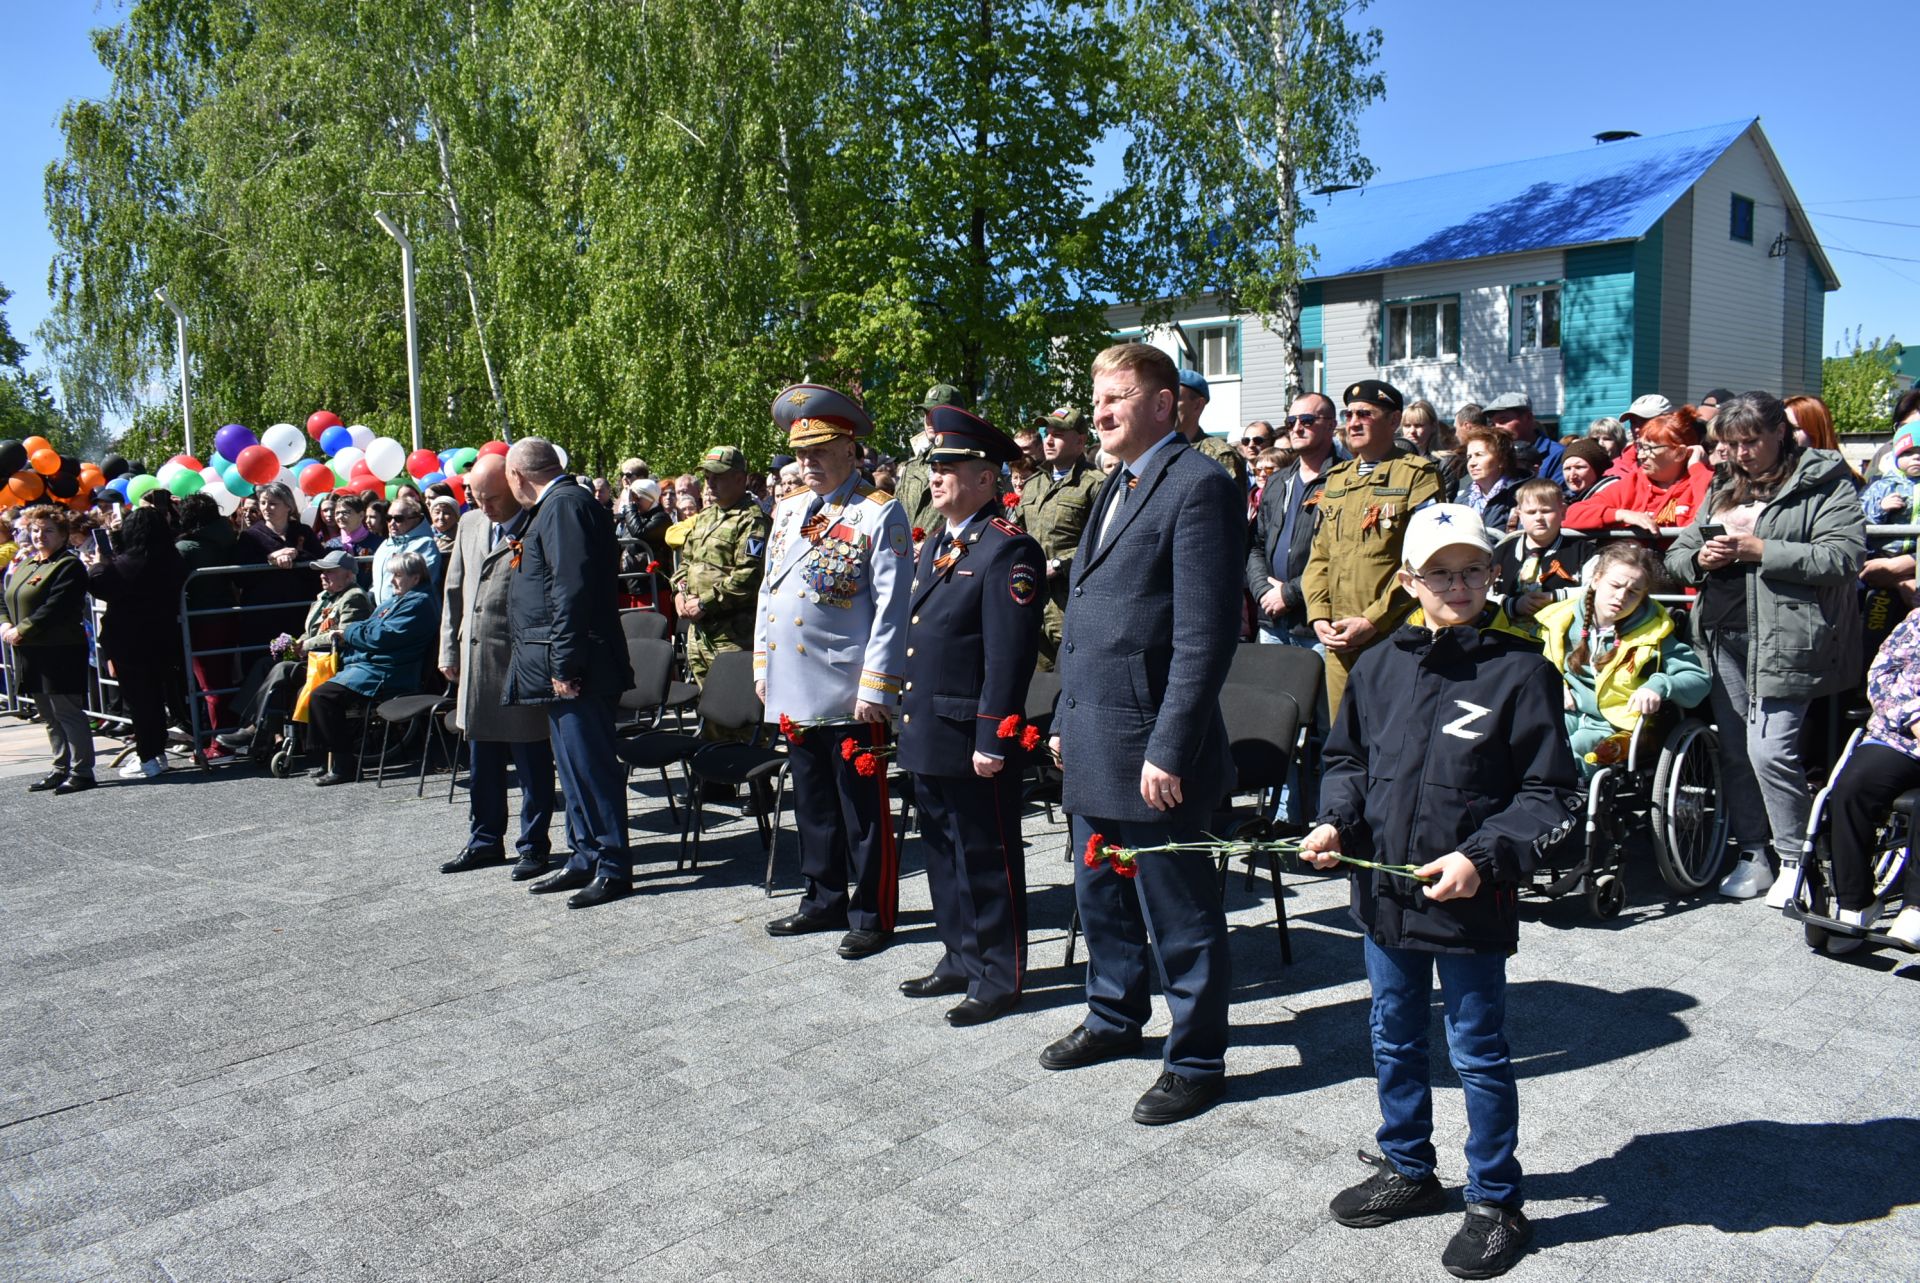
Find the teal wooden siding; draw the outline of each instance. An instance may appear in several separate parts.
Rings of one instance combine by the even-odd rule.
[[[1823,382],[1824,310],[1826,282],[1818,266],[1810,257],[1806,266],[1807,277],[1803,342],[1804,347],[1805,375],[1809,394],[1822,396]]]
[[[1300,345],[1303,352],[1323,348],[1323,329],[1322,314],[1323,292],[1319,282],[1308,282],[1299,287],[1301,310],[1299,321]]]
[[[1562,308],[1562,347],[1564,399],[1561,414],[1561,436],[1582,435],[1593,418],[1620,413],[1631,401],[1635,384],[1635,354],[1642,341],[1635,325],[1636,309],[1637,242],[1567,250],[1565,257],[1565,283]]]
[[[1660,391],[1660,366],[1664,245],[1664,222],[1657,222],[1649,233],[1634,246],[1633,354],[1630,375],[1630,398]]]

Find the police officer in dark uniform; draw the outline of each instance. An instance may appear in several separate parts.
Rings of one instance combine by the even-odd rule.
[[[1036,660],[1045,599],[1045,557],[1037,541],[1000,515],[999,467],[1020,455],[1020,447],[989,422],[955,406],[930,410],[931,499],[946,526],[920,550],[912,588],[897,762],[912,776],[928,853],[928,881],[944,955],[931,973],[901,983],[910,998],[966,993],[945,1017],[955,1027],[984,1023],[1011,1011],[1020,997],[1025,963],[1026,891],[1020,821],[1022,758],[1018,727]]]

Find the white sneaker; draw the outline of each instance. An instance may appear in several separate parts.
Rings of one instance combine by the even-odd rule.
[[[141,761],[133,773],[151,779],[165,773],[169,768],[167,761],[163,756]],[[124,769],[122,774],[129,774]]]
[[[1775,881],[1767,855],[1764,851],[1743,852],[1734,869],[1719,884],[1718,891],[1721,895],[1737,899],[1752,899],[1766,891]]]
[[[1837,907],[1833,914],[1834,920],[1848,927],[1865,930],[1871,929],[1881,916],[1882,907],[1877,901],[1859,910],[1848,910]]]
[[[1794,902],[1799,881],[1798,877],[1799,869],[1798,863],[1783,861],[1779,873],[1767,895],[1766,903],[1770,909],[1783,910]]]
[[[1920,949],[1920,906],[1909,906],[1903,908],[1887,929],[1886,933],[1911,948]]]
[[[129,779],[134,779],[142,777],[145,771],[145,762],[136,759],[118,769],[117,774],[120,778]]]

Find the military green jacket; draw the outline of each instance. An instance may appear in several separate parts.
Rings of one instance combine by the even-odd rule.
[[[709,507],[697,514],[681,548],[679,565],[671,579],[674,590],[698,598],[703,612],[700,624],[711,627],[726,624],[735,616],[750,617],[764,572],[765,549],[771,528],[770,518],[751,497],[727,508]]]
[[[933,511],[930,484],[930,464],[925,458],[914,457],[901,464],[896,471],[896,483],[892,496],[905,512],[911,529],[930,530],[939,523],[938,515]]]
[[[1225,439],[1202,432],[1198,438],[1191,443],[1196,450],[1221,464],[1236,481],[1245,484],[1245,460]]]
[[[1066,476],[1056,481],[1046,467],[1026,481],[1011,519],[1038,540],[1048,560],[1062,563],[1054,581],[1064,593],[1069,568],[1105,476],[1084,460],[1076,462]]]

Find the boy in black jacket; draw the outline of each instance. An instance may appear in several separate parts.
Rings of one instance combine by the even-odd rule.
[[[1563,728],[1561,677],[1524,638],[1491,626],[1492,547],[1478,515],[1461,504],[1422,508],[1408,519],[1400,584],[1418,600],[1421,611],[1356,664],[1324,755],[1321,822],[1303,841],[1303,856],[1320,868],[1334,867],[1337,853],[1381,863],[1417,865],[1412,877],[1360,868],[1352,876],[1352,914],[1362,929],[1372,997],[1372,1040],[1382,1118],[1376,1174],[1332,1199],[1331,1213],[1341,1224],[1365,1228],[1440,1209],[1445,1199],[1435,1172],[1427,1036],[1433,973],[1439,973],[1450,1057],[1465,1091],[1468,1118],[1466,1216],[1441,1261],[1458,1278],[1488,1278],[1505,1272],[1525,1250],[1532,1232],[1523,1214],[1517,1142],[1517,1089],[1504,1032],[1505,961],[1518,944],[1517,889],[1541,840],[1564,828],[1577,807],[1578,775]]]

